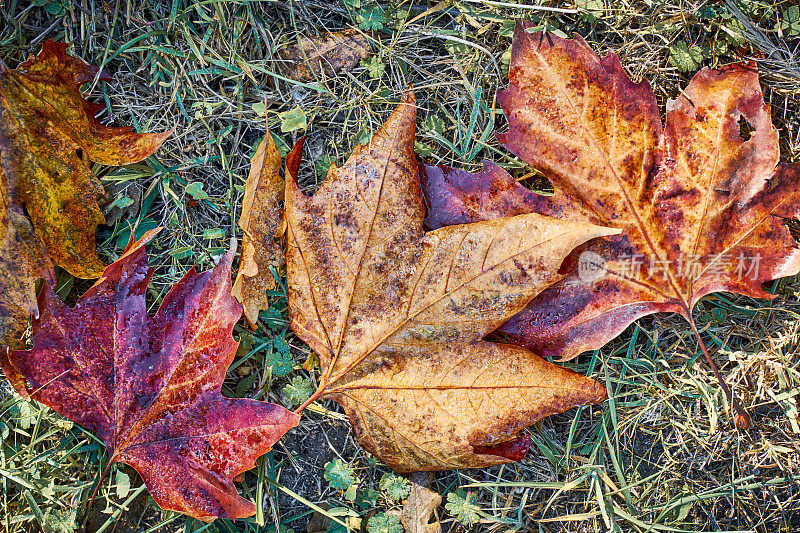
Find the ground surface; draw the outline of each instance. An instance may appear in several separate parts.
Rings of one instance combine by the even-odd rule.
[[[193,263],[206,269],[234,233],[251,151],[266,130],[265,113],[273,133],[289,145],[302,134],[309,135],[301,181],[313,190],[331,162],[342,162],[355,145],[379,125],[406,86],[413,82],[420,105],[418,154],[428,160],[474,169],[483,157],[507,166],[528,186],[541,187],[543,182],[494,142],[492,131],[506,128],[494,94],[504,85],[514,18],[525,17],[554,32],[582,34],[597,52],[615,51],[633,79],[649,79],[663,107],[699,68],[747,58],[756,58],[785,159],[800,158],[800,23],[790,1],[743,0],[735,9],[722,2],[580,0],[576,3],[534,2],[527,6],[481,0],[433,2],[197,1],[126,0],[91,2],[5,0],[0,6],[0,59],[12,67],[38,50],[44,39],[71,41],[73,53],[105,68],[114,81],[92,85],[90,97],[107,104],[102,120],[158,132],[177,125],[176,134],[146,163],[112,171],[98,168],[110,197],[123,200],[106,204],[110,224],[97,233],[101,252],[109,262],[119,255],[126,239],[127,222],[166,227],[150,253],[156,268],[151,294],[154,307],[169,288]],[[694,312],[722,370],[756,423],[747,432],[734,429],[726,404],[684,321],[667,315],[640,320],[604,349],[581,356],[567,366],[603,381],[613,394],[610,402],[548,418],[528,431],[535,445],[521,463],[483,470],[436,473],[432,486],[439,494],[468,493],[481,519],[473,530],[562,532],[617,531],[796,531],[800,529],[800,436],[796,400],[800,387],[797,353],[800,282],[788,278],[772,285],[777,298],[769,303],[726,294],[704,300]],[[264,503],[254,519],[205,525],[156,508],[131,468],[113,466],[89,509],[88,500],[107,458],[96,438],[37,404],[27,403],[3,387],[0,393],[1,529],[11,531],[273,531],[275,527],[324,532],[331,516],[363,518],[401,507],[377,487],[386,469],[359,448],[335,404],[323,402],[245,477],[241,490]],[[227,381],[226,393],[286,403],[281,391],[292,376],[315,377],[301,367],[309,350],[286,329],[285,300],[277,295],[274,312],[256,333],[238,326],[245,345]],[[374,52],[361,66],[324,82],[299,85],[277,78],[276,52],[306,35],[358,26],[370,31]],[[324,465],[336,457],[353,468],[360,481],[354,502],[323,478]],[[274,377],[264,343],[276,336],[288,340],[297,364],[291,376]],[[283,133],[277,114],[298,107],[307,115],[307,128]],[[60,295],[74,301],[89,283],[60,276]],[[436,514],[445,532],[466,529],[441,505]],[[475,109],[477,126],[470,136],[464,132]]]

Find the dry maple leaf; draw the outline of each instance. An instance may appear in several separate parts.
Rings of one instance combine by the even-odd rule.
[[[637,318],[656,312],[678,312],[696,329],[690,311],[700,298],[715,291],[731,291],[759,298],[773,297],[761,288],[765,281],[796,274],[800,268],[800,253],[783,220],[800,214],[799,168],[779,164],[778,134],[772,126],[755,71],[747,65],[731,65],[718,70],[703,69],[695,75],[681,95],[668,103],[664,131],[652,89],[646,81],[631,83],[614,53],[600,59],[579,36],[569,40],[543,33],[528,34],[529,23],[518,23],[513,40],[509,88],[497,95],[510,123],[510,132],[497,136],[502,144],[553,181],[555,195],[539,196],[519,185],[501,168],[488,163],[478,175],[428,166],[424,189],[431,208],[427,222],[434,227],[529,212],[617,227],[624,233],[592,242],[574,260],[578,267],[565,279],[542,293],[501,329],[539,354],[567,359],[607,343]],[[752,129],[743,138],[744,120]]]
[[[214,269],[200,273],[190,270],[166,295],[154,318],[147,317],[145,296],[150,274],[143,244],[153,236],[155,229],[129,248],[120,259],[105,269],[101,278],[70,308],[62,304],[47,283],[40,294],[41,317],[34,321],[33,350],[11,351],[3,367],[9,377],[17,372],[27,379],[16,387],[100,436],[109,451],[110,461],[128,463],[141,474],[154,500],[163,508],[175,510],[209,522],[216,517],[238,518],[254,514],[255,505],[239,496],[231,479],[255,465],[253,460],[270,449],[283,434],[298,423],[298,416],[277,405],[252,400],[224,398],[219,390],[238,346],[230,334],[241,315],[241,306],[230,294],[230,270],[236,243]]]
[[[244,233],[242,253],[238,273],[231,292],[244,307],[244,314],[251,327],[255,330],[259,312],[269,307],[268,290],[273,290],[276,285],[270,267],[281,267],[285,259],[282,244],[275,239],[282,231],[282,211],[277,203],[284,193],[284,181],[278,172],[283,161],[271,135],[267,129],[267,133],[259,145],[251,161],[251,167],[246,183],[241,215],[238,224]]]
[[[533,296],[561,277],[556,272],[564,257],[576,246],[592,238],[617,232],[593,225],[560,220],[533,214],[423,232],[424,211],[413,148],[416,112],[411,91],[367,145],[358,146],[342,168],[332,167],[320,189],[310,198],[300,191],[293,171],[287,171],[286,195],[288,304],[292,329],[321,357],[322,383],[312,399],[327,394],[344,406],[363,446],[395,470],[404,471],[484,466],[509,461],[486,448],[513,439],[520,429],[543,417],[581,404],[596,403],[606,397],[604,388],[592,380],[546,362],[524,348],[483,341],[483,337],[521,310]],[[303,146],[297,145],[287,157],[287,169],[295,168]]]
[[[367,57],[371,49],[370,41],[365,34],[354,29],[350,29],[337,32],[331,32],[315,36],[300,36],[297,43],[280,51],[278,56],[282,61],[282,67],[288,77],[301,82],[308,82],[315,81],[324,76],[335,76],[338,72],[350,70],[358,64],[359,60]]]
[[[104,127],[94,116],[103,107],[88,102],[81,96],[80,85],[94,80],[99,71],[80,59],[66,55],[67,44],[47,41],[39,54],[10,71],[0,64],[0,209],[0,342],[17,348],[29,315],[38,316],[34,286],[37,277],[54,284],[53,264],[63,267],[76,277],[89,278],[98,276],[104,267],[95,250],[95,229],[104,220],[96,200],[103,192],[101,184],[91,171],[88,160],[107,165],[123,165],[142,160],[154,152],[171,132],[138,134],[127,128]]]
[[[427,487],[417,483],[425,481],[422,479],[414,479],[416,475],[412,475],[410,492],[403,505],[401,513],[399,517],[406,533],[441,533],[441,525],[439,521],[430,522],[435,510],[441,504],[442,498],[439,494],[429,489],[430,479],[428,479]]]

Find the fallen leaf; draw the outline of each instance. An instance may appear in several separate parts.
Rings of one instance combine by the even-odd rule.
[[[300,191],[295,172],[287,171],[286,199],[288,304],[292,329],[321,357],[322,383],[312,400],[325,393],[343,405],[363,446],[398,472],[484,466],[509,461],[488,448],[514,439],[520,430],[543,417],[579,405],[598,402],[607,397],[604,388],[592,380],[546,362],[524,348],[480,340],[520,310],[541,290],[562,277],[556,272],[564,257],[576,246],[592,238],[619,231],[531,214],[467,225],[447,227],[425,234],[422,227],[424,208],[419,188],[413,144],[416,115],[413,93],[409,92],[392,115],[367,144],[358,146],[342,168],[332,166],[323,184],[312,198]],[[303,147],[298,143],[287,158],[287,169],[295,168]]]
[[[304,110],[301,107],[297,106],[288,111],[278,113],[278,117],[281,123],[281,131],[285,133],[301,130],[305,130],[307,127],[307,120],[308,118]]]
[[[800,272],[800,253],[783,220],[800,215],[800,167],[779,164],[778,134],[772,126],[755,71],[746,64],[700,70],[677,99],[668,101],[665,130],[649,82],[632,83],[614,53],[600,59],[579,36],[569,40],[549,34],[527,33],[528,23],[518,23],[513,41],[509,88],[497,95],[508,118],[510,131],[497,137],[503,145],[551,179],[556,193],[548,197],[526,190],[501,168],[487,162],[479,175],[438,167],[426,167],[424,189],[430,210],[426,222],[433,228],[529,212],[620,228],[622,234],[596,240],[575,251],[563,267],[572,273],[536,297],[523,312],[509,320],[500,330],[542,355],[569,359],[582,352],[603,346],[639,317],[658,312],[678,312],[693,324],[690,311],[699,299],[715,291],[729,291],[760,298],[774,297],[762,289],[761,283]]]
[[[154,152],[172,132],[138,134],[127,128],[110,128],[102,125],[94,116],[103,106],[87,102],[80,93],[80,86],[94,79],[99,71],[80,59],[66,55],[67,44],[47,41],[39,54],[10,71],[0,64],[0,180],[0,263],[0,343],[17,348],[29,316],[38,317],[34,285],[38,277],[54,284],[53,264],[63,267],[73,275],[84,278],[98,277],[104,266],[96,254],[95,233],[97,225],[105,221],[96,200],[103,194],[103,188],[90,169],[89,161],[110,165],[123,165],[142,160]]]
[[[128,463],[142,476],[154,500],[163,508],[178,511],[208,522],[218,516],[234,519],[254,514],[255,504],[239,496],[231,480],[253,466],[256,458],[267,451],[289,429],[298,424],[298,416],[277,405],[252,400],[224,398],[219,390],[238,346],[230,334],[243,309],[230,294],[230,269],[236,242],[214,269],[200,273],[190,270],[164,298],[154,318],[148,317],[145,297],[150,276],[144,245],[158,230],[151,230],[117,261],[106,268],[101,278],[70,308],[60,302],[48,284],[40,294],[41,317],[33,322],[33,350],[10,352],[3,367],[23,375],[27,381],[15,384],[20,390],[97,434],[109,450],[110,462]]]
[[[242,251],[239,269],[233,288],[232,294],[244,306],[244,314],[251,327],[255,329],[257,324],[259,311],[269,308],[269,298],[267,291],[275,289],[276,283],[269,267],[280,268],[284,263],[285,259],[281,241],[275,239],[282,233],[282,212],[278,202],[284,192],[284,182],[279,172],[283,160],[271,135],[268,130],[251,160],[251,168],[246,182],[241,214],[238,223],[244,234]]]
[[[410,493],[405,501],[400,515],[400,519],[404,527],[406,533],[439,533],[441,530],[441,525],[439,521],[430,522],[434,512],[438,508],[442,501],[442,497],[437,493],[417,483],[412,480]]]
[[[287,77],[300,82],[309,82],[316,81],[324,76],[331,77],[340,72],[350,70],[358,64],[359,60],[367,57],[371,49],[370,41],[364,33],[353,29],[336,32],[331,32],[314,36],[300,36],[295,44],[280,51],[278,55],[282,62],[283,71]]]

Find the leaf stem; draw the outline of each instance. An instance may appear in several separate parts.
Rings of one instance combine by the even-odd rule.
[[[741,429],[749,429],[752,425],[752,420],[733,394],[732,390],[728,387],[710,354],[700,334],[690,310],[686,316],[700,347],[707,361],[725,394],[729,402],[737,413],[735,420],[735,425]]]
[[[327,379],[323,379],[315,393],[311,396],[303,403],[297,408],[293,412],[299,415],[305,408],[325,394],[328,384]]]
[[[98,479],[87,505],[85,516],[81,525],[82,530],[86,527],[86,523],[91,515],[90,511],[94,502],[98,489],[109,472],[113,461],[113,457],[114,456],[110,457],[108,462]]]

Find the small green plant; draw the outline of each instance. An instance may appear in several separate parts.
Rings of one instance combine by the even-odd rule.
[[[300,376],[294,376],[290,384],[288,384],[282,389],[282,393],[287,402],[293,407],[304,403],[313,393],[313,387],[310,381]]]
[[[790,37],[794,37],[800,35],[800,6],[794,5],[783,11],[780,22],[776,23],[776,29],[785,36]]]
[[[422,124],[422,129],[427,132],[434,133],[439,135],[443,135],[445,128],[445,124],[444,120],[441,116],[434,114],[429,114],[425,119]]]
[[[70,2],[67,0],[33,0],[32,5],[39,7],[44,8],[47,13],[54,16],[63,16],[68,8],[70,7]]]
[[[465,495],[460,491],[452,492],[447,495],[447,501],[445,508],[459,523],[465,526],[471,526],[478,522],[479,517],[478,515],[479,507],[471,502],[474,494],[470,492]]]
[[[434,153],[434,149],[430,144],[415,140],[414,143],[414,149],[416,154],[423,158],[429,157]]]
[[[357,484],[357,479],[354,471],[352,467],[338,458],[324,464],[324,477],[332,487],[341,490],[347,490],[349,487]]]
[[[670,54],[669,61],[674,66],[681,72],[693,72],[698,70],[702,64],[703,56],[702,50],[698,47],[693,45],[688,45],[685,41],[680,41],[669,47]]]
[[[290,348],[283,337],[277,336],[272,339],[272,348],[267,356],[265,363],[271,370],[273,376],[278,377],[282,377],[287,375],[292,372],[295,362],[293,356],[291,355]]]
[[[385,65],[378,56],[373,56],[368,59],[360,60],[360,66],[365,67],[371,79],[378,79],[382,77],[385,72]]]
[[[400,501],[406,498],[410,494],[411,486],[410,482],[406,479],[392,473],[387,473],[382,476],[379,484],[379,488],[387,493],[390,498],[395,501]]]
[[[367,525],[367,529],[368,533],[403,533],[403,527],[398,517],[392,514],[381,512],[369,518]]]
[[[360,29],[367,31],[379,31],[384,29],[387,22],[386,14],[383,8],[377,5],[371,6],[364,6],[359,9],[356,15],[356,21]]]
[[[204,183],[196,181],[187,184],[185,188],[185,192],[191,196],[195,200],[208,200],[209,196],[204,190]]]
[[[307,129],[307,116],[304,110],[298,106],[297,106],[288,111],[278,113],[278,117],[281,122],[281,131],[285,133],[294,131]]]

